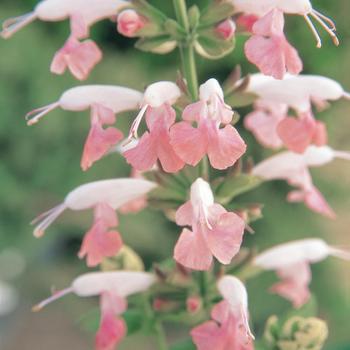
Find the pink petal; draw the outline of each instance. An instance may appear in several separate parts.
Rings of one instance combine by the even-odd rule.
[[[129,9],[122,11],[118,16],[117,22],[118,22],[117,28],[119,33],[127,37],[133,37],[137,36],[138,31],[144,27],[146,23],[146,22],[145,18],[141,17],[136,11],[131,9]]]
[[[115,348],[126,335],[127,331],[125,322],[122,318],[118,318],[112,313],[107,313],[102,316],[100,327],[96,335],[95,342],[96,350],[114,350]]]
[[[237,215],[233,213],[225,213],[217,217],[214,223],[210,218],[210,222],[213,228],[206,230],[206,236],[207,244],[210,250],[215,257],[223,264],[229,264],[234,256],[238,253],[241,245],[244,232],[245,224],[243,220]]]
[[[250,131],[251,131],[260,144],[268,148],[280,148],[283,144],[280,138],[277,133],[277,126],[284,117],[280,115],[268,114],[266,111],[257,110],[245,116],[244,122],[244,126]]]
[[[309,300],[310,296],[310,292],[308,286],[311,280],[311,273],[309,265],[307,262],[302,262],[297,264],[283,268],[277,272],[278,276],[283,280],[276,284],[271,288],[271,292],[275,293],[283,297],[292,302],[294,307],[298,308],[305,304]]]
[[[198,350],[223,350],[222,344],[223,342],[221,336],[221,332],[219,327],[217,323],[213,321],[208,321],[192,329],[191,334],[192,339]]]
[[[273,10],[272,10],[264,16],[257,21],[255,23],[253,27],[253,32],[255,35],[266,36],[271,36],[275,35],[279,36],[283,35],[284,25],[284,16],[282,11],[275,9]]]
[[[108,231],[108,227],[101,221],[103,220],[98,220],[86,234],[83,240],[81,248],[78,254],[79,258],[87,257],[87,266],[92,267],[96,266],[102,262],[104,258],[108,257],[112,257],[116,255],[122,246],[122,240],[119,233],[116,231]]]
[[[70,16],[70,23],[71,33],[73,37],[77,39],[81,39],[85,38],[89,36],[89,28],[86,24],[84,20],[84,17],[79,13],[75,13]]]
[[[252,32],[253,31],[253,27],[256,22],[260,18],[255,15],[243,15],[245,14],[241,15],[236,19],[236,24],[240,29],[248,32]]]
[[[246,149],[246,145],[245,143],[235,128],[231,125],[227,125],[221,129],[214,128],[216,126],[207,124],[208,136],[208,156],[211,164],[214,168],[222,170],[227,168],[231,166],[245,153]]]
[[[123,134],[117,129],[112,127],[106,128],[108,129],[103,129],[99,121],[93,120],[91,128],[85,143],[81,162],[81,166],[84,171],[91,167],[93,163],[100,159],[115,145],[123,138]]]
[[[306,149],[311,143],[315,130],[315,121],[308,118],[297,119],[292,117],[286,117],[278,124],[277,128],[277,132],[279,136],[287,148],[297,153],[303,153]]]
[[[205,115],[206,111],[205,112],[206,107],[205,102],[201,101],[197,101],[197,102],[187,105],[183,111],[182,115],[182,119],[186,121],[198,121]]]
[[[174,251],[174,259],[179,263],[188,268],[196,270],[209,270],[212,262],[212,256],[201,234],[198,230],[191,231],[187,229],[184,229],[181,234],[176,244]]]
[[[317,146],[323,146],[328,144],[328,135],[326,125],[322,122],[320,121],[316,121],[316,123],[313,138],[313,143]]]
[[[214,306],[211,312],[211,315],[212,319],[220,323],[223,323],[227,321],[230,315],[230,310],[231,310],[229,302],[225,300],[223,300]]]
[[[207,140],[205,136],[201,130],[194,128],[187,122],[181,122],[176,124],[172,127],[170,131],[171,143],[175,151],[180,158],[189,165],[196,166],[204,156],[206,152],[207,144]]]
[[[63,74],[67,67],[75,77],[80,80],[85,80],[88,76],[91,71],[94,67],[102,58],[102,53],[98,47],[93,41],[89,40],[83,41],[85,42],[80,42],[76,39],[74,37],[70,37],[65,44],[55,55],[50,68],[52,73],[59,74]]]
[[[93,116],[96,116],[102,125],[110,125],[115,123],[116,119],[115,115],[112,109],[109,108],[97,103],[93,103],[91,107],[91,111]]]
[[[191,201],[187,201],[187,202],[178,208],[176,212],[176,224],[180,226],[190,226],[192,225],[193,215],[193,210]]]
[[[118,219],[115,211],[111,206],[106,203],[99,203],[95,206],[94,211],[94,221],[101,220],[106,226],[110,227],[114,227],[118,225]]]

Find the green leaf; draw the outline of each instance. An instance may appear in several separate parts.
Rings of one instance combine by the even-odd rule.
[[[246,92],[233,92],[225,97],[225,102],[231,106],[234,107],[243,107],[248,106],[254,103],[258,96],[252,93]]]
[[[195,350],[196,348],[191,339],[188,339],[178,342],[170,347],[170,350]]]
[[[234,14],[235,10],[233,3],[226,0],[221,0],[219,1],[213,1],[212,4],[207,7],[203,12],[200,21],[200,26],[203,27],[211,26],[212,25],[220,22],[226,19],[231,17]]]
[[[262,182],[261,178],[251,175],[245,174],[242,174],[230,177],[224,179],[221,185],[219,185],[216,191],[216,196],[220,203],[225,204],[229,203],[233,198],[241,194],[249,191],[259,186]]]
[[[135,333],[141,329],[143,325],[143,322],[144,318],[141,311],[136,310],[127,310],[123,315],[123,317],[127,325],[128,333],[128,335]]]
[[[217,34],[213,28],[205,30],[201,30],[198,34],[199,34],[195,42],[195,48],[198,54],[206,58],[211,59],[218,59],[223,57],[230,53],[235,47],[235,38],[230,39],[226,40],[222,38]]]
[[[182,27],[176,21],[172,19],[167,19],[164,23],[164,28],[166,32],[174,38],[178,40],[179,40],[183,39],[186,35],[186,33]]]
[[[168,35],[162,35],[157,37],[149,38],[142,38],[137,41],[135,45],[136,48],[142,51],[163,54],[167,53],[175,49],[176,45],[176,41],[175,41]]]

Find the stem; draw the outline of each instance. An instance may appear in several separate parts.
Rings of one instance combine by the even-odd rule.
[[[168,350],[168,347],[164,329],[162,324],[160,321],[157,321],[156,325],[155,323],[155,329],[158,345],[159,350]]]
[[[185,0],[173,0],[176,16],[179,23],[180,23],[187,33],[188,38],[186,42],[179,43],[179,47],[183,69],[183,73],[187,83],[189,91],[194,102],[198,99],[198,82],[196,66],[195,58],[195,54],[193,45],[193,41],[191,38],[191,32],[187,12],[187,8]]]

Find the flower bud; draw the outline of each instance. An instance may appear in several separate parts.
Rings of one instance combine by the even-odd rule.
[[[327,325],[323,320],[316,318],[304,318],[296,316],[289,319],[283,324],[280,324],[276,316],[271,316],[267,323],[264,335],[265,340],[269,346],[281,350],[288,350],[293,349],[297,350],[302,349],[321,350],[328,336],[328,329]]]
[[[117,21],[118,22],[117,27],[118,32],[123,35],[127,37],[133,37],[137,36],[138,31],[142,29],[145,25],[146,23],[146,19],[138,14],[135,10],[130,9],[122,11],[118,16]]]
[[[233,20],[231,19],[226,19],[226,20],[218,24],[215,29],[216,33],[218,33],[223,39],[228,40],[232,39],[234,35],[236,30],[236,26]]]
[[[197,296],[192,296],[188,298],[187,298],[186,302],[187,310],[189,313],[193,314],[197,312],[198,312],[202,305],[201,299]]]

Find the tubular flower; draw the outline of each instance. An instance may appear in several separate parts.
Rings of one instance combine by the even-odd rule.
[[[282,152],[263,161],[255,166],[252,172],[255,176],[259,176],[267,181],[272,180],[286,180],[290,185],[298,188],[298,190],[289,193],[287,199],[291,202],[304,202],[307,207],[316,212],[334,219],[335,214],[317,188],[313,184],[311,176],[308,168],[321,166],[326,164],[337,158],[346,159],[350,160],[350,153],[341,151],[336,151],[327,146],[318,147],[314,146],[309,146],[303,154],[299,154],[287,151]]]
[[[120,271],[116,272],[104,272],[88,273],[80,276],[73,281],[70,287],[55,293],[49,298],[36,305],[32,310],[38,311],[50,303],[68,294],[73,293],[81,297],[100,296],[100,306],[101,314],[100,327],[96,334],[95,345],[96,350],[111,350],[115,348],[125,336],[127,331],[125,321],[119,316],[124,313],[127,308],[127,296],[145,291],[156,281],[155,276],[149,273],[128,271]]]
[[[226,211],[221,205],[214,203],[214,198],[209,184],[199,177],[191,186],[190,200],[181,206],[176,213],[176,223],[181,226],[192,226],[192,231],[186,228],[184,228],[174,249],[174,257],[177,262],[189,268],[196,270],[208,270],[212,264],[213,256],[219,260],[222,264],[229,264],[240,248],[244,231],[245,223],[239,216],[234,213]]]
[[[224,299],[213,307],[211,314],[213,320],[204,323],[192,329],[191,334],[193,341],[199,350],[253,350],[254,346],[252,340],[254,338],[250,330],[248,320],[248,301],[247,292],[242,282],[235,277],[231,276],[225,276],[218,281],[218,288]]]
[[[225,104],[223,92],[218,82],[214,79],[210,79],[200,87],[200,100],[186,107],[182,116],[185,121],[175,124],[171,129],[171,142],[175,151],[184,162],[193,166],[197,165],[202,158],[207,154],[210,162],[213,167],[217,169],[225,169],[233,165],[246,151],[246,145],[235,128],[230,124],[232,120],[233,112],[230,106]],[[198,123],[196,128],[191,125],[194,122]],[[222,123],[224,128],[219,128]]]
[[[87,262],[88,266],[97,266],[106,257],[114,256],[120,249],[122,245],[122,241],[120,235],[117,231],[108,231],[110,227],[115,227],[118,223],[115,210],[129,202],[138,198],[142,197],[157,185],[147,180],[135,179],[113,179],[111,180],[105,180],[89,183],[78,187],[67,195],[63,203],[44,213],[34,220],[32,224],[37,224],[34,230],[34,236],[39,238],[44,235],[45,231],[57,217],[66,209],[77,210],[94,209],[94,221],[93,225],[84,238],[82,246],[78,256],[81,258],[87,256]]]
[[[85,143],[84,150],[81,162],[81,166],[85,171],[96,161],[104,155],[115,145],[122,139],[123,135],[119,130],[113,127],[103,129],[103,125],[110,125],[115,123],[115,114],[130,110],[137,109],[142,99],[142,94],[135,90],[118,86],[98,85],[87,85],[73,88],[68,90],[60,97],[59,101],[33,111],[27,114],[28,125],[32,125],[38,122],[44,116],[53,110],[60,107],[64,110],[75,111],[82,111],[87,109],[91,109],[91,126],[90,131]]]
[[[5,21],[3,25],[3,30],[0,35],[6,39],[10,37],[22,28],[37,19],[50,22],[62,21],[68,18],[70,19],[71,34],[63,47],[56,54],[51,65],[51,72],[58,74],[63,74],[67,66],[77,79],[82,80],[86,79],[91,70],[102,59],[102,54],[100,50],[94,42],[90,40],[79,42],[79,39],[84,39],[88,37],[90,27],[95,23],[101,20],[114,17],[124,7],[129,3],[127,1],[119,0],[91,0],[87,3],[83,0],[42,0],[31,13]]]
[[[136,170],[141,171],[149,170],[159,161],[164,171],[172,173],[179,171],[184,165],[184,163],[175,152],[170,142],[169,128],[175,123],[176,115],[175,110],[171,107],[181,95],[180,89],[174,83],[166,81],[161,81],[151,85],[145,90],[141,109],[134,121],[130,131],[129,140],[138,139],[137,131],[144,115],[146,115],[146,122],[148,129],[138,141],[137,145],[125,151],[124,155],[128,163],[132,165]]]
[[[237,12],[246,15],[254,15],[259,17],[263,17],[273,10],[277,10],[285,14],[298,15],[303,16],[316,39],[317,43],[317,47],[321,47],[322,43],[319,35],[310,18],[310,17],[317,21],[326,31],[331,37],[335,45],[339,45],[339,41],[336,35],[336,28],[334,23],[332,20],[313,8],[310,0],[297,0],[293,1],[287,0],[262,0],[258,3],[254,0],[232,0],[233,3]]]
[[[271,287],[271,292],[275,293],[287,299],[293,303],[294,307],[298,308],[305,304],[310,298],[309,286],[311,278],[310,264],[322,261],[329,256],[335,256],[343,259],[350,260],[350,253],[341,249],[330,246],[322,240],[310,238],[302,240],[294,241],[276,246],[258,255],[254,260],[254,265],[266,270],[274,270],[282,281]]]
[[[296,50],[288,42],[284,34],[284,19],[283,12],[275,9],[270,11],[267,15],[256,21],[252,28],[253,36],[245,43],[245,53],[249,61],[256,65],[263,74],[271,76],[277,79],[282,79],[287,72],[294,74],[299,74],[302,69],[302,62]]]
[[[259,74],[253,74],[250,79],[247,91],[257,95],[258,99],[254,106],[255,110],[245,117],[245,126],[254,134],[257,139],[263,146],[273,148],[278,148],[284,145],[292,151],[300,153],[304,152],[307,147],[312,144],[319,146],[327,144],[327,133],[325,124],[320,121],[315,120],[312,111],[312,103],[319,109],[324,109],[329,101],[337,100],[343,97],[348,98],[349,96],[338,83],[331,79],[320,76],[302,75],[298,76],[286,75],[283,80],[278,80]],[[288,111],[289,107],[297,113],[297,118],[288,116]]]

